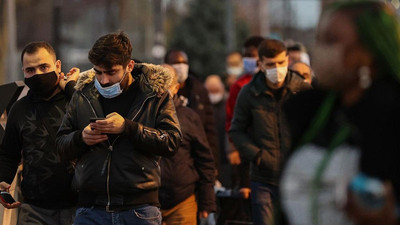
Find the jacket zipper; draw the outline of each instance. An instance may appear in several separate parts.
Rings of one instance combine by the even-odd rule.
[[[115,142],[119,137],[118,135],[115,140],[114,140],[112,144],[107,140],[109,145],[109,149],[110,151],[107,156],[105,161],[104,162],[103,167],[101,171],[101,176],[104,174],[105,170],[106,166],[107,168],[106,188],[107,190],[107,202],[106,211],[109,212],[110,200],[110,192],[109,187],[110,171],[111,153],[113,150],[113,145]],[[88,98],[85,94],[82,93],[82,95],[88,103],[92,111],[97,118],[98,116]]]
[[[150,96],[149,96],[143,101],[141,106],[138,111],[131,120],[132,121],[136,118],[142,109],[146,101],[151,98],[155,96],[156,95],[152,95]]]
[[[88,98],[85,94],[81,92],[82,95],[88,103],[93,113],[97,118],[98,116],[96,112],[95,112],[94,108]]]

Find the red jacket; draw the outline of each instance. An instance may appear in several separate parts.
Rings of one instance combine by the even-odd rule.
[[[251,74],[244,74],[243,76],[239,77],[237,81],[232,85],[230,89],[229,96],[226,103],[226,119],[225,128],[226,132],[228,132],[231,126],[231,122],[232,118],[233,118],[236,101],[238,95],[243,86],[249,83],[253,77],[253,75]]]

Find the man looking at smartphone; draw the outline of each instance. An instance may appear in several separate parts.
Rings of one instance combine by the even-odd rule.
[[[18,224],[72,224],[75,209],[76,199],[70,187],[73,175],[72,165],[68,162],[61,162],[55,146],[56,133],[64,115],[68,101],[74,90],[74,86],[79,74],[79,68],[72,68],[66,77],[61,71],[61,61],[56,59],[55,51],[48,42],[33,42],[26,45],[21,54],[22,68],[25,79],[25,83],[30,89],[27,95],[15,103],[9,112],[3,141],[0,147],[0,190],[8,192],[19,164],[22,159],[23,169],[22,174],[23,178],[21,186],[24,203],[18,202],[9,203],[10,196],[3,193],[3,198],[0,202],[4,207],[10,209],[19,207],[19,213]]]
[[[89,224],[161,224],[161,214],[159,209],[158,192],[160,185],[160,177],[159,156],[169,156],[174,154],[178,147],[182,136],[173,101],[167,91],[173,77],[168,70],[162,67],[148,64],[136,64],[131,58],[132,47],[127,36],[123,32],[108,34],[99,38],[89,52],[89,59],[94,65],[93,69],[82,74],[77,86],[77,90],[73,96],[57,135],[57,146],[62,157],[66,160],[77,160],[75,175],[79,198],[74,225]],[[94,122],[90,122],[90,117],[105,117]],[[133,74],[132,69],[139,72]]]

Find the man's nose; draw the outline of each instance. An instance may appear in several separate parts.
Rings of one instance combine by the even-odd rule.
[[[100,82],[102,85],[107,85],[110,81],[107,76],[103,75],[102,77],[101,75]]]

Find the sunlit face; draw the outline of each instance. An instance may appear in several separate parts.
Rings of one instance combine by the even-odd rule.
[[[259,57],[257,47],[251,46],[250,46],[246,48],[245,47],[243,57],[247,57],[259,59],[257,58]]]
[[[357,68],[360,45],[358,41],[358,36],[354,25],[348,16],[340,12],[336,12],[334,13],[323,16],[320,22],[313,54],[313,68],[320,84],[324,87],[331,89],[341,90],[350,88],[358,83],[357,72]]]
[[[312,72],[311,68],[304,63],[299,62],[291,65],[290,68],[291,70],[295,71],[305,78],[304,82],[311,84],[312,80]]]
[[[284,51],[272,58],[268,58],[264,56],[262,56],[259,63],[260,63],[261,71],[266,72],[266,70],[273,69],[280,67],[288,67],[288,58],[287,53],[288,52]],[[274,90],[278,89],[282,87],[285,81],[285,80],[282,81],[277,83],[273,83],[267,79],[266,80],[267,86],[272,89]]]
[[[214,94],[224,93],[224,86],[220,78],[214,75],[212,75],[208,77],[207,78],[205,81],[205,87],[208,92]]]
[[[24,75],[25,78],[29,78],[37,74],[38,75],[54,71],[58,74],[61,72],[61,62],[60,60],[56,60],[54,55],[52,55],[44,48],[39,48],[37,51],[31,54],[27,53],[24,54],[23,59],[23,66],[22,68]]]
[[[242,56],[238,53],[232,53],[234,54],[230,54],[226,59],[226,66],[229,67],[243,67],[243,65]]]
[[[132,71],[134,63],[132,59],[125,68],[121,65],[115,65],[110,68],[106,68],[102,66],[96,65],[95,64],[93,68],[95,72],[96,78],[103,87],[107,87],[119,82],[121,82],[121,86],[124,90],[126,88],[124,88],[127,84],[129,79],[124,79],[128,77],[127,76],[123,77],[125,73],[129,73]]]
[[[264,73],[266,69],[271,69],[279,67],[287,67],[288,65],[288,57],[285,50],[283,52],[279,54],[272,58],[268,58],[264,56],[262,56],[260,61],[261,69]]]

